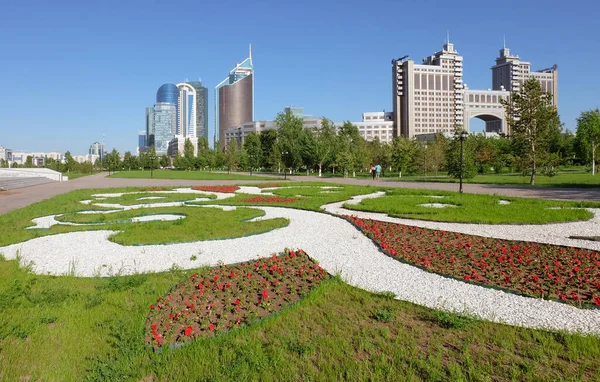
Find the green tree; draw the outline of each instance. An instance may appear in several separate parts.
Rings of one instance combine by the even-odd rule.
[[[67,151],[64,156],[64,165],[65,171],[70,172],[76,171],[77,163],[70,153],[70,151]]]
[[[160,156],[159,163],[160,167],[166,168],[167,167],[171,166],[171,159],[168,155],[164,154]]]
[[[256,170],[260,168],[262,163],[262,157],[263,153],[261,145],[261,141],[260,136],[254,133],[250,133],[246,138],[244,144],[244,148],[247,156],[248,167],[251,175],[253,170]]]
[[[160,159],[156,152],[155,147],[156,146],[152,145],[149,150],[147,154],[147,159],[146,163],[147,167],[151,170],[151,177],[153,177],[153,170],[158,169],[160,164]]]
[[[276,130],[269,129],[263,132],[260,135],[263,162],[260,167],[263,167],[273,169],[280,166],[281,158],[280,153],[275,156],[273,156],[274,149],[275,146],[277,146],[277,134]]]
[[[275,119],[276,124],[279,126],[278,135],[278,140],[282,154],[282,160],[285,166],[291,170],[289,171],[296,171],[302,164],[302,145],[303,135],[305,133],[303,126],[303,119],[293,114],[289,109],[284,112],[280,112]]]
[[[357,127],[347,120],[340,128],[338,133],[336,146],[338,150],[336,154],[336,162],[343,172],[345,177],[348,176],[350,171],[355,171],[357,167],[365,167],[368,163],[369,160],[364,139],[361,137]]]
[[[26,158],[26,160],[24,166],[26,168],[32,168],[33,166],[33,157],[29,155]]]
[[[320,128],[317,129],[315,133],[315,137],[314,156],[318,166],[319,176],[320,178],[322,175],[322,168],[334,155],[336,140],[335,128],[333,122],[323,116]]]
[[[181,152],[177,152],[175,157],[173,161],[173,165],[177,168],[181,170],[188,169],[189,167],[189,161]]]
[[[596,110],[583,111],[577,121],[576,144],[583,159],[587,162],[591,161],[592,165],[592,175],[595,175],[596,150],[600,144],[600,112],[597,108]]]
[[[232,138],[227,145],[225,149],[224,156],[225,166],[226,164],[229,174],[231,170],[236,168],[239,162],[239,151],[237,142]]]
[[[195,163],[194,146],[190,139],[186,137],[184,145],[184,154],[183,154],[186,159],[186,163],[187,165],[186,169],[190,170],[194,168]]]
[[[393,168],[399,173],[399,177],[401,177],[403,172],[410,174],[413,170],[414,166],[414,157],[417,150],[416,142],[406,137],[400,136],[393,139],[391,147],[391,163]]]
[[[208,166],[210,162],[209,157],[211,154],[211,149],[210,151],[208,140],[204,137],[199,137],[198,140],[198,149],[197,156],[195,164],[195,167],[199,169],[203,169]]]
[[[7,166],[7,160],[3,159],[5,158],[0,158],[0,168],[6,168]]]
[[[114,147],[113,150],[107,155],[109,167],[109,172],[111,171],[110,170],[114,171],[120,168],[121,165],[120,156],[119,152]]]
[[[540,161],[539,153],[548,149],[551,138],[555,136],[557,130],[560,131],[560,120],[556,109],[551,103],[551,95],[542,91],[540,84],[535,78],[526,80],[519,92],[515,92],[508,101],[502,101],[506,108],[509,130],[512,138],[523,143],[524,150],[523,154],[524,164],[531,172],[530,184],[534,185],[537,172],[537,166]]]
[[[137,166],[135,155],[134,157],[131,153],[131,152],[128,151],[124,153],[123,163],[123,167],[131,171],[132,168],[136,168]]]
[[[478,165],[476,162],[476,147],[481,144],[480,137],[471,135],[464,139],[463,144],[462,173],[464,179],[471,179],[478,173]],[[460,178],[461,171],[460,150],[460,135],[463,129],[457,129],[453,138],[448,142],[448,149],[446,153],[446,168],[449,175],[455,178]]]

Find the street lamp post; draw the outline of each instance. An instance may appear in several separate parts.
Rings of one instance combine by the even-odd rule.
[[[149,159],[150,159],[151,174],[151,178],[153,178],[153,170],[155,162],[156,156],[151,154]]]
[[[282,153],[284,168],[284,180],[288,179],[287,178],[287,174],[285,164],[285,158],[288,153],[287,151],[283,152]]]
[[[459,182],[459,193],[463,193],[463,143],[465,138],[467,134],[464,130],[462,130],[459,135],[460,143],[460,161]]]

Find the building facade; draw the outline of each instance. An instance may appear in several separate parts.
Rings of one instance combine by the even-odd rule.
[[[90,145],[88,152],[89,155],[95,155],[99,157],[101,161],[105,156],[107,152],[104,146],[98,142],[94,142],[94,143]]]
[[[6,148],[2,146],[0,146],[0,159],[2,159],[8,162],[9,163],[13,161],[12,157],[12,153],[13,153],[11,149]]]
[[[500,57],[496,59],[496,65],[492,67],[492,89],[484,90],[470,90],[463,82],[463,57],[458,54],[449,40],[440,51],[424,59],[422,64],[416,64],[407,56],[392,60],[393,112],[394,136],[400,135],[412,138],[418,135],[448,133],[459,127],[469,132],[470,119],[477,118],[485,121],[485,131],[509,134],[505,110],[502,102],[508,100],[512,91],[518,91],[525,80],[532,77],[539,80],[543,90],[552,94],[553,104],[557,105],[558,95],[557,78],[558,74],[556,66],[536,72],[530,72],[530,63],[520,61],[518,56],[512,56],[506,47],[500,51]]]
[[[153,107],[150,107],[146,108],[146,117],[145,121],[146,131],[145,130],[146,136],[146,147],[148,147],[154,144],[154,109]]]
[[[187,83],[179,83],[177,86],[179,90],[176,135],[180,135],[196,139],[196,91],[194,87]]]
[[[510,54],[510,50],[505,46],[500,51],[499,57],[496,60],[496,65],[492,66],[492,88],[495,90],[506,90],[510,92],[515,92],[520,90],[524,82],[530,78],[534,78],[540,82],[542,91],[552,94],[552,104],[558,108],[558,66],[554,65],[550,68],[540,70],[533,72],[531,70],[531,63],[520,61],[519,56],[514,56]]]
[[[393,120],[394,112],[366,112],[362,114],[362,122],[352,122],[356,127],[357,125],[360,135],[367,141],[372,141],[377,137],[381,143],[391,143],[394,136],[394,122]],[[341,126],[343,124],[336,124],[337,126]]]
[[[208,132],[208,88],[202,85],[202,81],[188,81],[187,83],[195,89],[196,95],[195,115],[196,117],[196,138],[204,137],[208,140],[209,139]]]
[[[179,152],[183,156],[185,145],[185,140],[189,138],[194,148],[194,156],[197,156],[198,150],[198,143],[197,139],[190,139],[189,137],[185,137],[180,135],[177,135],[170,141],[168,146],[167,155],[172,158],[176,157]]]
[[[153,144],[158,155],[167,154],[169,143],[174,137],[176,132],[177,112],[177,108],[175,104],[169,103],[157,103],[154,107],[154,127]]]
[[[221,148],[225,147],[225,131],[230,128],[240,126],[245,122],[254,120],[254,74],[252,58],[251,46],[249,52],[249,57],[237,64],[235,68],[230,71],[228,76],[215,87],[215,136],[217,133],[220,142]]]
[[[266,120],[264,121],[257,121],[245,122],[237,126],[226,129],[224,133],[224,146],[226,146],[232,139],[237,141],[239,146],[243,145],[246,137],[252,133],[259,134],[267,130],[278,130],[279,127],[275,121]],[[322,119],[317,117],[303,115],[303,127],[309,129],[319,128],[321,125]]]
[[[21,165],[25,165],[29,156],[32,160],[32,165],[37,167],[41,167],[45,166],[48,159],[52,159],[59,162],[63,162],[63,154],[56,152],[12,152],[12,158],[11,163],[13,163]]]

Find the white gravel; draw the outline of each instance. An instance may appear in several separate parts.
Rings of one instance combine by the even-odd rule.
[[[497,202],[501,205],[507,205],[511,204],[511,202],[506,200],[500,200]]]
[[[169,270],[174,264],[184,268],[195,268],[205,265],[216,266],[219,262],[230,263],[246,261],[281,251],[285,248],[302,248],[331,274],[338,273],[352,285],[371,291],[392,291],[399,299],[434,308],[471,314],[490,321],[520,326],[585,333],[600,335],[600,310],[585,310],[561,303],[519,296],[447,278],[415,268],[384,255],[373,242],[346,221],[338,217],[320,213],[284,208],[259,206],[267,213],[262,219],[281,217],[291,220],[289,226],[258,235],[240,238],[164,245],[123,246],[107,240],[115,231],[89,231],[47,236],[0,248],[0,252],[10,259],[20,256],[23,263],[31,264],[34,272],[41,274],[65,275],[72,272],[81,277],[118,275]],[[517,226],[440,223],[391,218],[385,215],[344,210],[341,202],[323,206],[326,211],[341,214],[351,214],[367,218],[446,230],[503,238],[554,243],[572,229],[582,236],[597,229],[599,224],[598,210],[593,221],[535,226]],[[353,198],[352,203],[358,203],[364,197],[378,197],[374,194]],[[571,240],[592,247],[600,243]],[[190,260],[193,254],[197,260]]]
[[[586,240],[570,239],[569,236],[597,236],[600,231],[600,209],[587,209],[595,215],[591,220],[562,223],[554,223],[537,225],[531,224],[484,224],[462,223],[448,223],[400,218],[391,217],[386,214],[351,210],[342,207],[343,203],[358,204],[364,198],[380,197],[381,193],[372,194],[353,197],[352,203],[348,202],[334,203],[321,207],[326,211],[336,215],[353,215],[358,217],[426,228],[449,231],[501,239],[526,241],[583,248],[600,251],[600,242]]]
[[[138,198],[135,200],[151,200],[164,199],[167,197],[163,197],[158,196],[154,197],[144,197]],[[97,200],[104,200],[107,198],[97,198]]]

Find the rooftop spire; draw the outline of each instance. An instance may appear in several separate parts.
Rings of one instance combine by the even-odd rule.
[[[252,58],[252,46],[250,42],[249,47],[249,57],[251,61]]]
[[[450,44],[449,31],[448,29],[447,31],[447,42],[446,40],[447,44]]]
[[[503,48],[506,49],[506,39],[504,34],[503,41]]]

